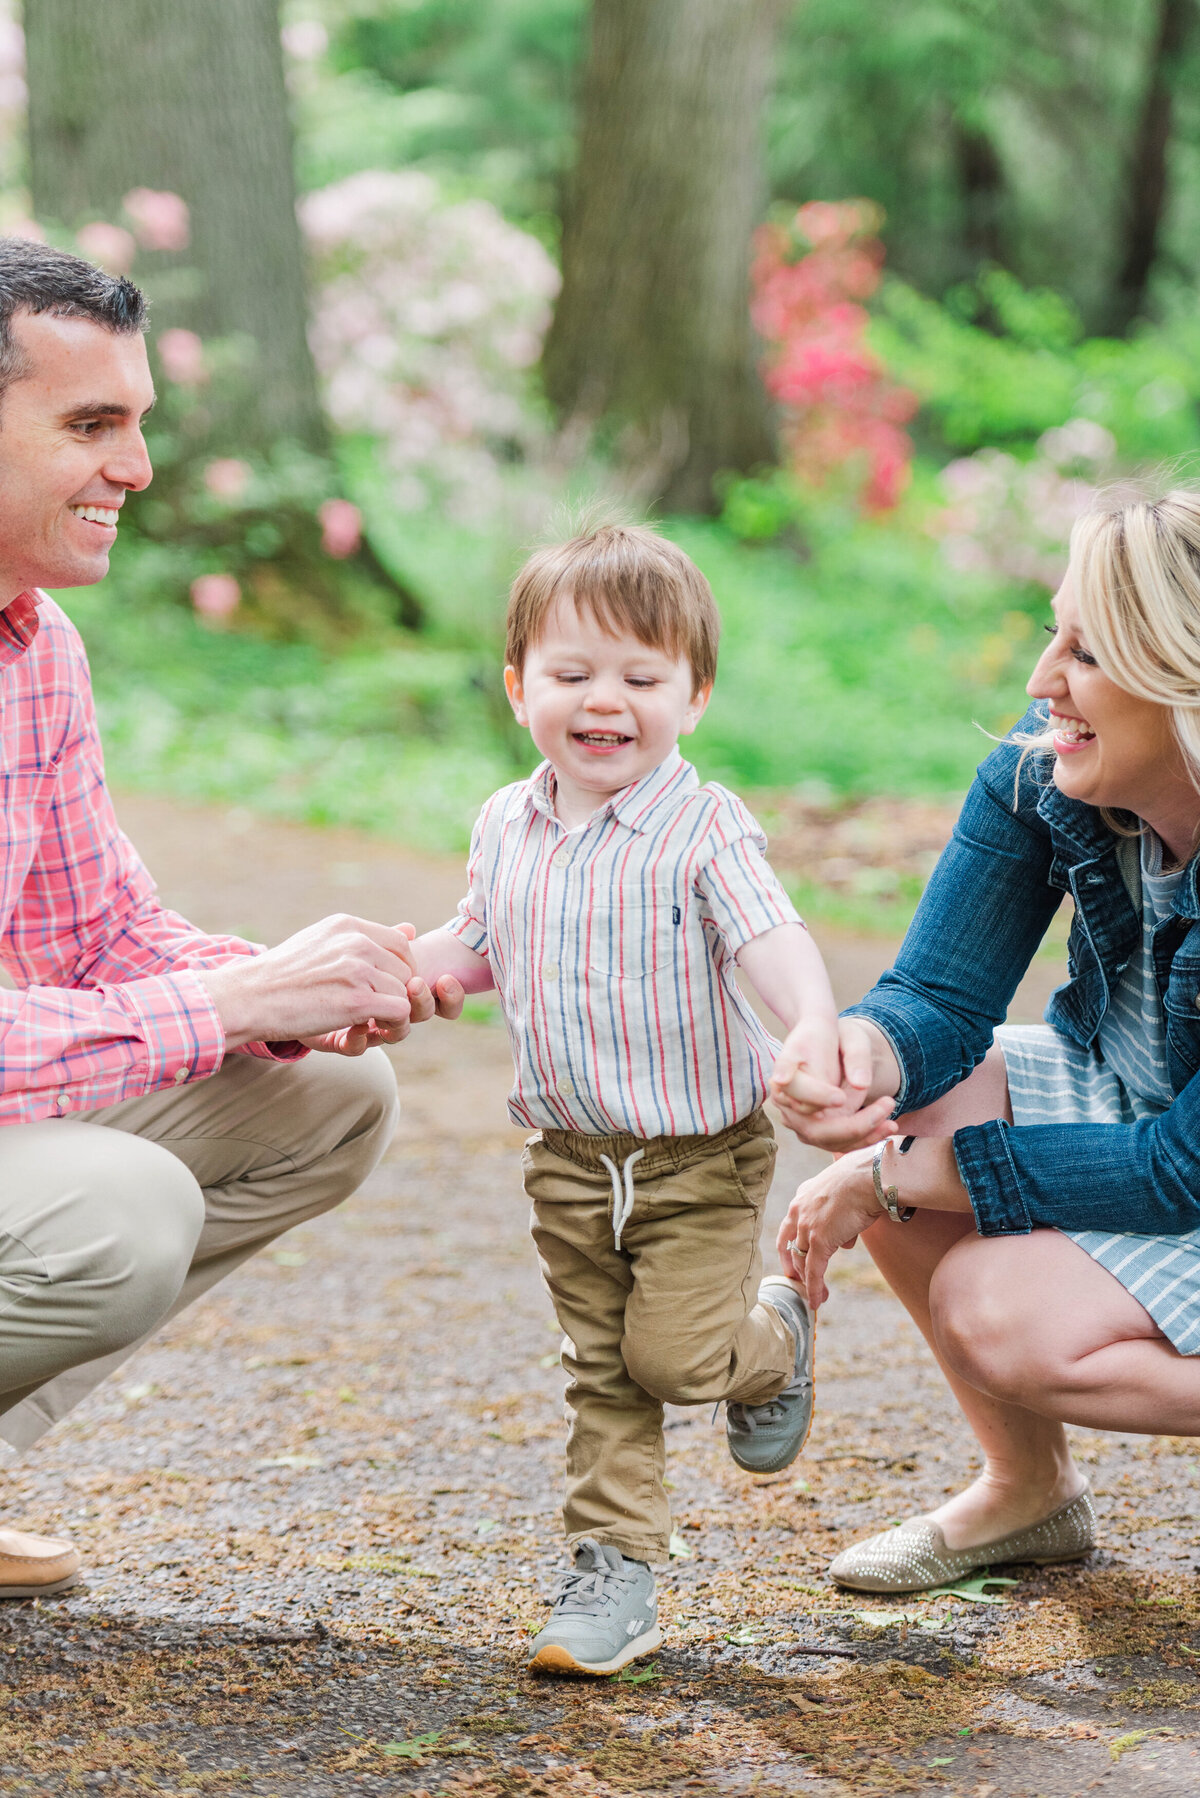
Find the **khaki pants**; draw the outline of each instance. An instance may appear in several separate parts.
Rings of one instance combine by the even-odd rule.
[[[341,1202],[361,1184],[389,1145],[396,1119],[395,1081],[387,1057],[375,1049],[359,1060],[318,1053],[291,1065],[232,1054],[212,1078],[71,1118],[0,1128],[0,1438],[16,1449],[28,1448],[156,1329],[275,1236]]]
[[[532,1201],[532,1233],[565,1340],[562,1357],[567,1374],[568,1433],[564,1520],[570,1543],[587,1536],[640,1560],[667,1560],[671,1525],[664,1485],[663,1405],[730,1400],[759,1404],[776,1395],[793,1376],[795,1344],[775,1309],[755,1302],[761,1271],[759,1235],[776,1152],[771,1126],[761,1110],[717,1136],[651,1139],[544,1131],[529,1140],[524,1157],[525,1187]],[[614,1245],[612,1177],[601,1156],[621,1167],[629,1153],[646,1150],[635,1170],[635,1201],[618,1250]]]

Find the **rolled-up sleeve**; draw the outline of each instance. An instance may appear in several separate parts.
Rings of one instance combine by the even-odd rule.
[[[966,798],[951,839],[939,859],[894,964],[848,1014],[875,1022],[893,1046],[902,1073],[896,1108],[913,1111],[931,1103],[964,1079],[982,1061],[1063,896],[1048,880],[1052,857],[1049,835],[1032,802],[1018,811],[1012,801],[1021,752],[1006,744],[983,764]]]

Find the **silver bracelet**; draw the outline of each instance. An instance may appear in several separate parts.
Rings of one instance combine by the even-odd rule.
[[[872,1160],[872,1176],[875,1194],[883,1211],[896,1223],[908,1222],[915,1214],[916,1207],[901,1207],[898,1189],[895,1185],[883,1186],[882,1167],[883,1154],[892,1138],[884,1138],[875,1148]],[[898,1147],[898,1153],[906,1154],[914,1139],[908,1135]]]

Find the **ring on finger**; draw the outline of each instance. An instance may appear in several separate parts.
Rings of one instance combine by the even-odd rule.
[[[797,1241],[794,1239],[786,1245],[787,1250],[794,1258],[798,1259],[802,1258],[807,1254],[807,1247],[801,1247]]]

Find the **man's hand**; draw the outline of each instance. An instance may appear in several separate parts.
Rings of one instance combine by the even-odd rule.
[[[258,956],[235,958],[212,968],[195,970],[220,1015],[228,1049],[259,1041],[307,1041],[343,1053],[359,1054],[374,1040],[400,1041],[414,1022],[422,1022],[444,1007],[443,1015],[456,1016],[462,1000],[451,991],[433,993],[414,971],[411,949],[412,926],[388,927],[342,914],[318,922]],[[349,1034],[363,1032],[361,1049]]]
[[[899,1133],[891,1117],[900,1076],[886,1039],[856,1017],[839,1019],[840,1085],[836,1101],[821,1103],[819,1082],[799,1064],[799,1057],[788,1056],[795,1031],[784,1044],[771,1081],[771,1094],[788,1125],[804,1143],[839,1154],[877,1142],[882,1137]],[[877,1037],[891,1064],[883,1073],[890,1090],[867,1104],[880,1052]],[[894,1069],[894,1084],[889,1077]]]

